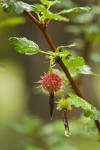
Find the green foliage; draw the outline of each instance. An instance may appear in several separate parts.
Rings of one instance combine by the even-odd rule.
[[[77,56],[79,57],[66,59],[66,57],[64,57],[62,58],[63,62],[67,68],[68,68],[71,73],[72,71],[72,76],[76,76],[80,74],[91,75],[97,75],[95,74],[91,71],[91,67],[88,66],[88,64],[87,66],[83,57]]]
[[[94,121],[89,118],[87,118],[83,116],[81,116],[81,117],[76,119],[72,119],[70,122],[70,125],[71,131],[73,134],[78,136],[79,134],[79,136],[88,137],[90,139],[95,137],[96,139],[98,131],[97,130],[95,126],[95,123],[93,122]]]
[[[41,0],[39,1],[43,4],[38,4],[32,5],[22,2],[24,1],[11,0],[7,0],[3,2],[2,6],[4,10],[4,11],[9,12],[13,11],[19,14],[25,11],[29,12],[34,11],[38,18],[38,19],[33,16],[33,18],[31,13],[27,13],[29,16],[42,31],[47,37],[48,42],[51,47],[55,45],[54,44],[50,38],[48,33],[46,33],[48,24],[51,19],[60,21],[69,22],[69,19],[64,16],[66,15],[69,17],[75,14],[80,14],[72,20],[75,23],[84,24],[85,22],[86,26],[82,25],[80,32],[76,25],[74,27],[72,26],[69,27],[70,31],[75,34],[80,36],[82,34],[86,40],[91,41],[99,41],[100,33],[99,25],[94,27],[94,23],[90,28],[89,24],[93,21],[94,15],[90,15],[89,12],[87,16],[82,12],[88,12],[92,9],[91,8],[87,6],[83,7],[76,7],[69,9],[65,9],[59,12],[55,13],[51,12],[50,7],[60,3],[58,0],[52,1],[45,0]],[[60,58],[63,62],[65,66],[69,71],[72,77],[76,77],[79,73],[86,74],[94,74],[91,72],[91,68],[86,65],[85,62],[84,58],[79,56],[75,58],[73,58],[71,52],[70,54],[68,48],[72,48],[77,44],[73,44],[66,46],[60,46],[56,48],[53,49],[53,51],[56,50],[55,52],[47,51],[46,52],[41,50],[37,44],[25,38],[10,37],[9,40],[10,44],[14,45],[16,51],[22,54],[29,55],[33,55],[39,53],[39,52],[45,54],[50,60],[50,67],[49,72],[53,68],[56,62],[57,58]],[[84,116],[89,117],[94,120],[100,119],[100,111],[97,111],[94,107],[84,100],[74,94],[70,93],[68,98],[66,99],[62,96],[58,103],[57,108],[59,110],[61,110],[65,108],[70,110],[72,105],[78,108],[80,108],[81,107],[84,111]],[[48,146],[48,144],[46,145],[45,139],[41,139],[41,135],[39,138],[39,132],[34,130],[41,124],[36,120],[35,119],[35,123],[31,117],[30,118],[26,118],[22,124],[23,125],[16,125],[15,128],[16,131],[19,132],[26,134],[31,135],[31,140],[33,137],[32,133],[37,134],[35,138],[40,140],[44,145],[42,149],[46,149],[47,150]],[[9,20],[4,20],[6,21],[0,23],[0,27],[11,25],[16,25],[18,22],[21,23],[24,21],[17,18],[13,19],[12,18]],[[38,142],[34,147],[34,143],[28,143],[26,147],[26,150],[40,149],[40,145],[37,149],[36,146],[40,143]],[[69,82],[67,78],[63,75],[64,85],[64,89],[67,84],[68,87]],[[59,147],[54,147],[54,150],[62,149],[66,149],[66,146],[62,148],[62,145],[61,148],[59,143]],[[95,14],[100,14],[99,9],[96,12],[96,8],[94,11]],[[55,136],[53,140],[50,140],[55,143],[54,144],[57,142]],[[75,149],[73,148],[69,146],[68,149]],[[62,90],[65,92],[65,89]],[[43,133],[42,137],[45,134]]]
[[[90,11],[90,8],[86,6],[87,7],[76,7],[71,9],[65,10],[63,10],[57,13],[53,13],[49,10],[51,6],[55,5],[61,2],[59,0],[51,1],[45,0],[41,0],[39,1],[43,4],[36,4],[33,6],[23,2],[24,1],[20,1],[12,0],[14,1],[8,0],[6,1],[2,4],[2,6],[4,10],[4,11],[8,12],[13,11],[19,14],[23,12],[24,11],[29,11],[27,12],[34,11],[37,15],[38,17],[40,22],[43,23],[44,23],[46,19],[51,19],[61,21],[68,22],[69,20],[69,19],[63,16],[60,15],[63,14],[73,14],[81,12]]]
[[[67,99],[71,105],[72,105],[78,108],[80,107],[84,110],[84,114],[86,117],[90,117],[90,118],[95,120],[100,119],[100,111],[97,111],[94,107],[84,100],[76,95],[71,93],[69,93],[69,98],[67,98]]]
[[[25,21],[26,21],[24,17],[11,17],[13,18],[8,18],[1,21],[0,22],[0,27],[11,27],[25,23]]]
[[[66,10],[62,10],[62,11],[58,13],[60,14],[74,14],[78,13],[87,12],[91,10],[91,8],[87,6],[83,7],[77,7]]]
[[[60,1],[58,0],[51,1],[45,0],[40,0],[42,4],[47,5],[48,9],[49,8],[54,5],[60,3]]]
[[[24,53],[26,55],[33,55],[39,52],[40,52],[40,50],[37,44],[32,41],[25,39],[27,38],[22,38],[13,37],[9,38],[10,45],[11,44],[13,44],[15,46],[15,50],[20,53],[23,54]]]
[[[28,134],[34,133],[37,129],[38,131],[38,129],[41,124],[41,120],[34,116],[34,117],[30,115],[23,116],[23,120],[22,118],[20,125],[19,123],[14,124],[16,123],[13,123],[7,127],[10,127],[8,128],[19,133]]]
[[[20,1],[12,0],[14,1],[10,0],[5,1],[2,5],[2,6],[5,12],[10,12],[11,11],[15,12],[19,14],[26,10],[26,11],[31,12],[29,11],[33,11],[33,6],[32,6],[28,4],[23,2],[24,1]]]
[[[58,8],[71,8],[76,6],[77,5],[73,2],[75,1],[70,0],[70,1],[65,0],[61,0],[61,3],[56,6]]]
[[[82,13],[81,13],[74,18],[72,18],[72,20],[73,24],[71,26],[67,26],[66,31],[78,36],[81,36],[81,33],[84,37],[84,39],[83,41],[82,39],[83,43],[85,39],[85,41],[87,41],[91,42],[91,46],[92,45],[95,43],[99,43],[100,41],[100,20],[99,22],[100,14],[100,6],[98,5],[94,5],[91,3],[90,3],[92,10],[93,11]],[[78,22],[78,26],[76,25]]]
[[[16,142],[19,147],[20,144],[20,148],[24,150],[62,150],[60,149],[67,150],[80,150],[79,146],[81,143],[83,147],[83,140],[90,141],[90,145],[92,141],[93,139],[93,146],[97,138],[97,134],[98,132],[93,121],[84,117],[83,117],[76,119],[76,118],[69,121],[70,126],[72,135],[68,140],[66,138],[64,135],[64,133],[63,124],[61,120],[58,120],[51,122],[43,124],[41,120],[37,116],[37,118],[33,116],[23,116],[23,119],[18,123],[14,123],[13,126],[11,125],[10,129],[14,132],[14,131],[20,135],[21,137]],[[27,124],[31,124],[30,128],[32,129],[26,130],[29,132],[23,132],[20,130],[16,130],[16,125],[19,126],[21,126],[22,130],[24,131],[25,128],[29,128],[29,125]],[[99,149],[99,143],[96,142],[96,148]],[[80,141],[79,143],[79,139],[80,137]],[[28,123],[25,122],[29,121],[28,122]],[[29,119],[27,118],[29,117]],[[76,142],[75,140],[76,138]],[[66,139],[67,141],[66,143]],[[25,121],[26,120],[28,121]],[[33,132],[30,132],[31,131]],[[75,144],[76,143],[78,144]]]
[[[83,57],[78,56],[78,57],[70,59],[63,59],[64,64],[65,64],[68,69],[73,69],[74,67],[74,69],[78,67],[80,67],[84,65],[85,65],[85,61]]]
[[[38,17],[41,22],[41,23],[45,23],[43,22],[47,19],[51,19],[59,21],[63,21],[67,22],[70,20],[68,19],[67,18],[62,16],[57,13],[53,13],[47,9],[46,8],[44,5],[37,4],[35,5],[34,5],[36,10],[35,11],[38,15]],[[41,16],[41,14],[42,14],[42,15]]]

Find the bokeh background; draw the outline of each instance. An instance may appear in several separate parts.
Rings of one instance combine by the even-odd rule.
[[[27,16],[23,15],[17,15],[13,13],[8,14],[3,12],[0,7],[0,149],[3,150],[53,150],[68,150],[89,150],[87,149],[96,150],[100,150],[100,144],[98,140],[97,134],[89,132],[82,132],[83,126],[80,125],[85,123],[88,124],[87,120],[84,119],[73,121],[69,124],[71,125],[74,133],[69,140],[64,135],[63,123],[57,120],[62,120],[62,115],[55,110],[54,119],[51,123],[49,115],[48,106],[48,96],[38,91],[36,87],[38,86],[36,82],[41,78],[39,77],[45,73],[48,69],[48,65],[45,61],[44,56],[40,55],[28,56],[22,55],[15,52],[13,47],[9,44],[8,39],[10,37],[16,36],[21,37],[26,37],[34,42],[38,43],[39,47],[45,51],[50,49],[45,39],[42,34],[38,29]],[[79,55],[84,57],[87,63],[98,76],[80,76],[77,82],[81,90],[85,95],[90,103],[94,105],[99,111],[100,107],[100,43],[100,0],[92,0],[84,1],[74,0],[70,1],[66,0],[61,0],[61,4],[54,8],[53,9],[54,12],[63,8],[70,8],[76,6],[83,6],[87,5],[92,7],[92,11],[86,14],[77,15],[77,16],[71,19],[71,23],[63,23],[55,21],[51,22],[48,28],[50,34],[55,43],[56,46],[65,45],[71,44],[73,42],[77,42],[77,47],[72,51],[75,55]],[[81,114],[81,110],[76,110],[76,109],[69,113],[69,120],[74,118],[78,118]],[[34,3],[40,1],[32,0],[24,2]],[[16,17],[14,21],[10,20],[14,17]],[[95,129],[93,124],[92,131],[96,130]],[[18,23],[16,25],[16,19]],[[89,126],[92,124],[90,122]],[[76,128],[79,127],[79,130]]]

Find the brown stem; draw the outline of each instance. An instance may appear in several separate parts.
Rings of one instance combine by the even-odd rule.
[[[50,115],[52,121],[52,118],[54,110],[54,93],[50,93],[49,102]]]
[[[47,27],[51,21],[51,19],[48,19],[45,24],[46,26]]]
[[[41,24],[32,14],[26,11],[25,12],[28,16],[39,28],[42,32],[46,39],[49,45],[53,52],[55,52],[57,48],[56,47],[49,34],[47,30],[47,26],[46,28],[45,24]],[[83,94],[82,94],[80,90],[74,81],[70,74],[68,70],[60,58],[58,58],[58,63],[66,75],[66,76],[70,82],[73,89],[78,96],[85,100],[86,100],[86,99]],[[95,120],[95,123],[98,130],[100,133],[100,121],[99,120]]]

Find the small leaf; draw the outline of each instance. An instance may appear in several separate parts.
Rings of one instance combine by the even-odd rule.
[[[48,0],[40,0],[42,4],[47,5],[48,5],[49,1],[48,3]]]
[[[49,7],[50,7],[58,3],[60,3],[60,1],[58,0],[51,1],[45,0],[40,0],[42,4],[47,5]]]
[[[91,105],[81,98],[74,94],[70,93],[68,95],[70,96],[67,100],[73,105],[78,108],[81,107],[85,110],[91,110]]]
[[[25,21],[26,21],[24,17],[10,17],[12,18],[8,18],[6,19],[1,21],[0,23],[0,27],[5,27],[14,26],[25,23]]]
[[[12,37],[9,39],[11,45],[12,43],[15,47],[15,50],[20,53],[22,54],[25,53],[25,55],[33,55],[39,52],[40,52],[40,50],[37,44],[32,41],[25,39],[27,38],[22,38]]]
[[[70,102],[70,104],[78,108],[80,107],[84,110],[84,114],[86,117],[90,117],[90,118],[95,120],[100,119],[100,111],[96,110],[95,107],[94,107],[83,99],[74,94],[70,93],[68,94],[69,96],[70,97],[66,99]]]
[[[70,1],[64,0],[60,1],[62,2],[56,7],[61,8],[71,8],[76,6],[75,2],[71,0]]]
[[[68,67],[67,68],[71,69],[80,67],[81,66],[85,65],[85,61],[84,61],[83,57],[78,56],[78,57],[70,59],[66,60],[68,59],[63,59],[64,64]]]
[[[71,9],[63,10],[60,12],[58,13],[61,14],[74,14],[83,12],[87,12],[91,10],[91,8],[87,6],[83,7],[76,7]]]
[[[6,1],[8,2],[4,2],[2,5],[3,8],[5,12],[8,12],[13,11],[19,14],[23,12],[25,10],[29,12],[34,10],[33,6],[28,4],[21,1],[16,1],[18,2],[14,1]]]

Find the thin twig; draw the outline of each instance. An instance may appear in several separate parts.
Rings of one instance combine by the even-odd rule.
[[[48,27],[48,26],[51,21],[51,19],[48,19],[45,24],[46,27]]]

